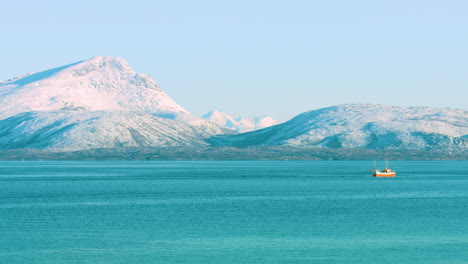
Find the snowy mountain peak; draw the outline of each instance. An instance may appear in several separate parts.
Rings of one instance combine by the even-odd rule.
[[[13,79],[0,84],[0,119],[8,117],[22,112],[31,111],[76,110],[85,110],[100,111],[100,110],[145,112],[157,115],[165,115],[169,114],[176,115],[183,113],[189,114],[187,110],[175,103],[158,85],[152,78],[145,74],[136,74],[124,59],[108,56],[100,56],[86,60]]]
[[[202,116],[202,118],[208,120],[226,128],[239,132],[247,132],[260,129],[277,124],[279,122],[268,116],[264,117],[252,117],[254,118],[242,117],[234,118],[224,113],[217,110],[214,110]]]
[[[232,117],[224,113],[217,110],[213,110],[202,116],[203,119],[209,120],[213,122],[218,123],[229,121],[236,121]]]
[[[118,72],[121,76],[128,77],[136,74],[133,70],[125,60],[117,57],[107,56],[99,56],[86,60],[82,61],[69,65],[70,67],[68,69],[64,69],[64,73],[69,73],[64,75],[64,77],[80,77],[95,72],[99,72],[103,74],[115,73]]]
[[[79,77],[95,71],[107,72],[114,71],[127,72],[134,75],[135,73],[125,60],[117,57],[107,56],[97,56],[90,59],[80,61],[51,69],[40,72],[26,74],[11,79],[0,84],[2,85],[11,84],[21,86],[27,85],[34,82],[40,82],[53,76],[56,79],[66,79],[72,77]]]
[[[255,124],[256,122],[256,126],[264,128],[279,124],[279,122],[271,117],[269,116],[264,116],[256,119]]]
[[[255,118],[249,118],[242,116],[237,118],[236,117],[236,121],[245,126],[255,126]]]
[[[122,70],[126,69],[132,71],[133,71],[128,64],[128,62],[121,58],[112,56],[95,56],[90,59],[86,60],[85,60],[80,64],[91,64],[95,65],[100,68],[105,67],[115,67],[118,69]]]
[[[206,114],[202,116],[205,117],[215,117],[222,116],[226,116],[228,115],[221,112],[218,110],[213,110],[209,112]]]

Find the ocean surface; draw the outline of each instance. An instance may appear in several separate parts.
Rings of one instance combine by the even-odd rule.
[[[468,161],[391,161],[390,166],[399,173],[396,178],[373,178],[369,170],[373,166],[371,161],[166,161],[79,161],[61,162],[39,161],[1,161],[0,166],[0,263],[10,264],[103,263],[141,264],[148,263],[334,263],[411,263],[432,264],[468,263]]]

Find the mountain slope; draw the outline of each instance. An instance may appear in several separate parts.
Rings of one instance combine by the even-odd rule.
[[[178,121],[166,119],[143,113],[114,111],[52,111],[50,112],[26,112],[0,121],[0,149],[16,149],[20,148],[53,149],[70,151],[94,148],[135,147],[189,146],[206,145],[203,139],[220,132],[209,127],[202,127],[194,126]]]
[[[299,115],[287,122],[257,131],[233,136],[216,137],[211,140],[214,145],[235,146],[274,145],[309,146],[333,148],[401,149],[434,150],[451,150],[468,149],[468,111],[460,110],[422,107],[396,107],[380,105],[362,104],[342,105],[330,107],[308,112]]]
[[[155,114],[176,114],[189,112],[176,103],[147,75],[135,73],[123,59],[105,56],[107,57],[98,57],[49,70],[17,78],[0,84],[0,120],[25,111],[81,110],[98,111],[100,110],[145,112]]]
[[[0,83],[0,149],[25,148],[64,150],[79,150],[97,148],[132,147],[138,146],[151,147],[169,146],[206,145],[204,139],[214,135],[233,132],[213,123],[194,116],[175,102],[147,75],[135,73],[123,59],[112,57],[96,57],[91,59],[33,74],[29,74]]]
[[[214,110],[200,117],[206,120],[210,121],[226,128],[239,132],[247,132],[256,130],[271,126],[277,124],[279,122],[268,116],[248,118],[244,117],[234,118],[224,113],[217,110]]]

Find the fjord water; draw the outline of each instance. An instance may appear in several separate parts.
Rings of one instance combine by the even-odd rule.
[[[330,263],[468,263],[468,165],[467,161],[394,161],[389,165],[398,172],[397,178],[374,178],[370,176],[371,161],[228,161],[224,162],[176,161],[72,161],[68,162],[34,161],[2,161],[0,167],[0,263],[68,263]]]

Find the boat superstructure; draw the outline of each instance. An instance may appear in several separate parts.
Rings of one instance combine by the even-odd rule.
[[[396,176],[396,172],[391,170],[388,166],[388,161],[386,161],[386,165],[384,169],[380,170],[377,170],[376,168],[375,159],[374,161],[374,169],[370,171],[372,171],[375,172],[371,175],[374,177],[394,177]]]

